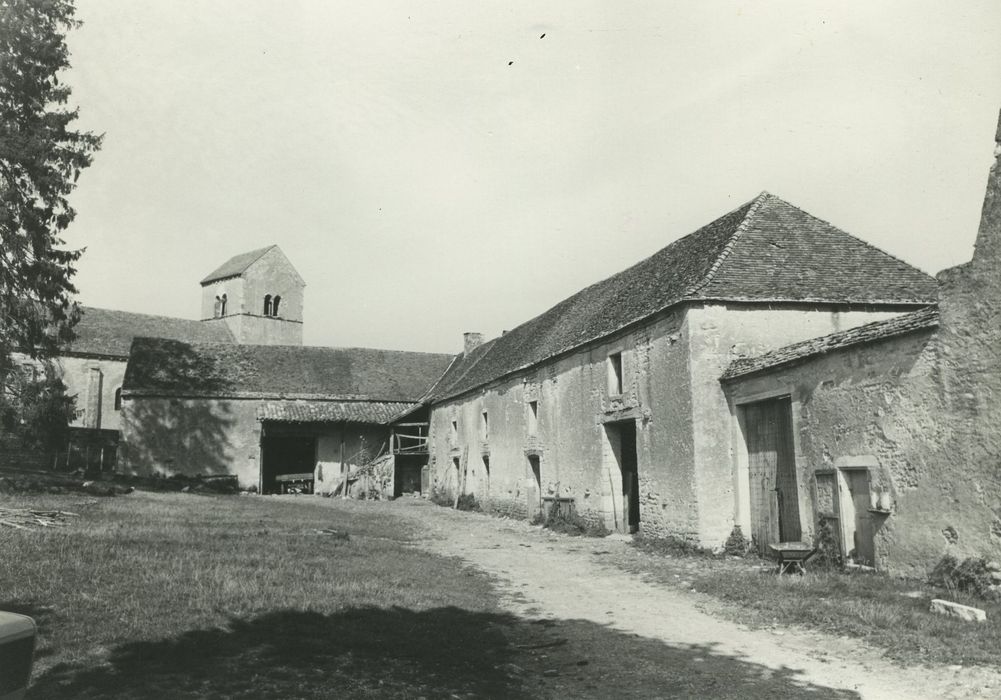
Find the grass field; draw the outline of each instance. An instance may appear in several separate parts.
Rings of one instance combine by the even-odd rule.
[[[0,506],[62,509],[80,514],[67,527],[25,531],[0,528],[0,608],[33,616],[41,628],[31,695],[38,698],[137,697],[433,697],[462,695],[520,696],[519,682],[498,669],[509,653],[505,630],[513,621],[495,609],[489,580],[453,560],[432,557],[408,545],[413,535],[393,519],[352,516],[351,503],[336,511],[303,501],[141,493],[101,500],[69,496],[0,497]]]

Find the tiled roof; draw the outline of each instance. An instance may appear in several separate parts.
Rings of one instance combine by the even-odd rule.
[[[580,291],[539,316],[481,346],[456,362],[435,389],[431,399],[442,401],[601,338],[681,302],[702,300],[852,304],[924,305],[936,301],[935,280],[924,273],[766,192],[748,203],[675,242],[628,269]]]
[[[246,271],[249,267],[271,249],[277,247],[274,245],[263,248],[254,250],[237,255],[228,260],[204,278],[200,284],[204,285],[214,281],[239,275]]]
[[[738,359],[732,362],[722,376],[722,380],[729,380],[807,360],[813,357],[860,344],[874,342],[915,332],[931,329],[937,327],[939,317],[937,307],[929,307],[924,309],[828,335],[789,345],[756,357]]]
[[[328,399],[393,402],[417,402],[441,375],[452,359],[451,355],[369,349],[221,344],[200,344],[150,338],[137,338],[133,344],[123,384],[125,394],[169,396]]]
[[[65,350],[70,353],[106,356],[126,359],[134,337],[143,336],[202,342],[232,343],[233,339],[227,327],[221,323],[208,323],[191,320],[83,306],[81,319],[74,328],[77,337]]]
[[[258,420],[265,421],[287,423],[345,422],[388,424],[401,415],[417,407],[418,403],[408,402],[367,402],[307,401],[297,400],[292,401],[268,402],[259,407],[257,413]]]

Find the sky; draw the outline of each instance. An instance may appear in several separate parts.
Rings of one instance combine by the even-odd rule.
[[[518,325],[588,285],[626,268],[766,190],[930,273],[970,260],[1001,104],[1001,4],[995,0],[844,2],[615,2],[553,1],[329,2],[296,0],[77,0],[77,17],[85,24],[68,35],[72,66],[65,76],[80,112],[78,127],[105,134],[104,144],[70,199],[79,214],[64,238],[70,247],[86,249],[75,279],[83,305],[190,318],[200,315],[200,279],[234,254],[278,243],[306,281],[305,344],[457,352],[465,330],[492,336]]]

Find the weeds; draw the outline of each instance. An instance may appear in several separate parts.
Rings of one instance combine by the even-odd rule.
[[[461,511],[478,512],[482,512],[482,507],[473,494],[465,494],[458,497],[456,504],[456,509]]]
[[[751,544],[744,535],[742,531],[741,527],[738,523],[733,529],[726,541],[723,548],[724,554],[741,557],[745,556],[748,552]]]
[[[952,593],[960,591],[978,596],[987,600],[997,600],[1001,598],[985,559],[981,558],[968,558],[960,562],[953,555],[945,555],[933,569],[929,577],[929,584],[944,588]]]
[[[542,520],[543,527],[552,531],[575,536],[598,537],[607,537],[610,533],[603,524],[582,518],[575,510],[557,500],[552,505],[548,513]]]

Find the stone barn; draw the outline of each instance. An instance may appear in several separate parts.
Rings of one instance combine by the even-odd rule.
[[[123,386],[122,467],[128,472],[145,475],[235,475],[241,486],[270,494],[292,489],[331,493],[340,487],[347,472],[380,462],[382,485],[390,493],[401,490],[420,490],[419,470],[426,462],[426,450],[400,449],[396,428],[405,434],[418,432],[423,410],[420,401],[453,359],[451,355],[350,348],[193,343],[141,337],[133,343]],[[413,470],[418,472],[415,489]]]
[[[734,359],[928,307],[936,301],[935,281],[924,273],[766,192],[624,271],[587,288],[498,338],[480,344],[476,334],[468,335],[465,350],[432,392],[430,438],[434,488],[448,492],[462,487],[501,512],[531,517],[556,499],[571,500],[577,512],[618,532],[677,537],[705,546],[720,546],[742,518],[734,510],[746,487],[732,465],[730,405],[718,379]],[[787,501],[801,497],[793,488]]]

